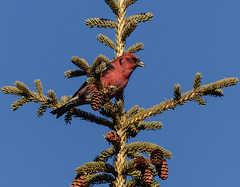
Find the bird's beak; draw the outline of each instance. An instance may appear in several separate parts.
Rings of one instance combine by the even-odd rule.
[[[138,61],[140,62],[137,62],[137,66],[143,67],[147,67],[146,66],[142,61]]]

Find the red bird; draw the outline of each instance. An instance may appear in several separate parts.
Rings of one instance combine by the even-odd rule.
[[[132,73],[138,66],[143,67],[146,65],[142,62],[140,60],[136,55],[130,54],[125,54],[119,57],[111,63],[108,64],[100,77],[100,80],[102,85],[106,90],[110,90],[110,91],[109,95],[110,99],[114,97],[119,93],[125,88]],[[95,93],[99,92],[99,90],[95,84],[87,84],[87,82],[85,82],[72,97],[66,104],[50,112],[53,114],[57,114],[57,119],[69,110],[77,106],[83,105],[86,104],[91,104],[94,94]],[[97,109],[98,110],[101,106]]]

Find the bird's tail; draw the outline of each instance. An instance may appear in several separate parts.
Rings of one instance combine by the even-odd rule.
[[[69,100],[66,104],[50,112],[51,113],[54,115],[57,114],[56,118],[58,118],[62,116],[64,114],[69,110],[73,108],[74,107],[78,106],[76,103],[78,100],[77,101],[78,97],[73,97],[73,98]]]
[[[57,114],[57,117],[55,118],[58,118],[62,116],[62,115],[68,111],[67,107],[65,106],[67,105],[64,105],[50,112],[51,113],[54,115]]]

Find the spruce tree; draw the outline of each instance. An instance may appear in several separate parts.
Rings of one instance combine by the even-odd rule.
[[[128,139],[136,137],[140,131],[158,130],[162,128],[162,123],[157,121],[145,122],[145,120],[191,101],[196,101],[200,106],[205,106],[206,102],[203,96],[209,96],[222,97],[223,93],[222,88],[232,86],[237,84],[238,78],[227,78],[205,85],[201,85],[202,77],[201,73],[196,73],[193,82],[193,88],[183,94],[180,83],[173,86],[173,98],[164,101],[148,109],[142,108],[136,105],[129,110],[125,112],[124,103],[124,94],[122,93],[112,100],[108,98],[107,92],[101,96],[104,101],[104,105],[99,111],[98,115],[75,108],[67,112],[65,119],[66,123],[71,123],[72,116],[82,118],[80,119],[108,127],[110,131],[103,137],[113,146],[101,152],[92,162],[86,163],[76,169],[76,176],[71,185],[73,187],[91,186],[95,184],[107,183],[111,186],[121,187],[146,186],[161,186],[154,178],[158,177],[163,180],[166,180],[168,176],[168,170],[167,159],[171,159],[172,153],[163,147],[149,142],[139,142],[127,143]],[[115,59],[120,56],[127,53],[135,53],[143,49],[143,43],[138,43],[134,44],[127,49],[125,47],[126,41],[139,24],[143,22],[150,21],[153,17],[153,13],[142,13],[126,17],[126,9],[138,0],[105,0],[105,2],[116,16],[116,21],[103,18],[91,18],[86,20],[86,25],[90,27],[107,28],[115,30],[116,36],[115,41],[102,34],[97,35],[98,41],[113,49],[115,55],[111,60],[107,57],[101,54],[97,56],[91,66],[84,58],[72,57],[71,62],[76,65],[79,69],[69,70],[64,73],[67,78],[72,78],[82,76],[87,76],[87,83],[92,83],[100,85],[99,78],[105,67]],[[33,102],[41,104],[36,114],[41,117],[45,111],[49,108],[55,109],[65,104],[72,96],[62,96],[59,101],[53,89],[48,91],[46,96],[43,92],[43,87],[40,80],[34,80],[36,91],[32,91],[23,83],[19,81],[15,81],[15,86],[6,86],[2,87],[2,91],[6,94],[11,94],[21,96],[21,98],[14,102],[11,106],[13,111],[25,104],[29,102]]]

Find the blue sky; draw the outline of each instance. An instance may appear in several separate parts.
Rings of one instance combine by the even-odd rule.
[[[143,42],[145,47],[143,51],[137,53],[140,59],[146,64],[147,68],[139,68],[133,74],[125,91],[126,110],[137,104],[141,107],[147,108],[173,97],[173,85],[177,83],[182,85],[183,92],[192,89],[192,83],[195,73],[202,72],[204,85],[226,77],[239,77],[240,71],[239,35],[240,31],[240,1],[236,0],[187,0],[183,1],[171,0],[139,0],[135,5],[130,7],[127,12],[128,16],[138,13],[151,12],[155,15],[152,21],[140,24],[127,41],[127,47],[138,42]],[[114,30],[108,29],[90,29],[84,24],[85,19],[96,17],[114,19],[114,15],[103,0],[90,0],[86,1],[76,0],[67,1],[59,0],[41,0],[36,1],[24,0],[9,0],[0,2],[0,54],[1,70],[0,77],[1,81],[0,86],[13,85],[16,80],[22,81],[29,86],[31,90],[35,90],[33,80],[41,79],[45,92],[52,88],[59,98],[64,95],[72,95],[86,79],[84,78],[66,79],[63,73],[67,70],[76,68],[70,61],[72,56],[78,56],[85,59],[91,64],[98,54],[103,54],[110,58],[114,57],[114,52],[96,40],[96,36],[101,33],[114,39]],[[69,186],[75,176],[74,168],[91,161],[103,150],[110,147],[103,137],[108,132],[107,128],[90,123],[74,118],[71,125],[66,126],[62,118],[57,120],[47,111],[40,119],[35,115],[39,105],[32,103],[27,104],[16,111],[12,113],[10,106],[19,97],[0,93],[1,103],[0,111],[2,118],[0,128],[0,186],[30,186],[41,187],[55,186],[62,187]],[[233,87],[224,89],[225,94],[223,98],[206,97],[208,106],[202,107],[193,102],[177,107],[175,111],[169,111],[150,119],[163,122],[163,129],[155,132],[142,132],[134,139],[130,141],[145,141],[154,143],[164,147],[173,153],[173,158],[168,160],[169,170],[169,178],[165,181],[158,180],[163,186],[170,187],[179,186],[210,187],[214,186],[223,187],[239,187],[240,152],[239,95],[240,89],[238,85]],[[90,106],[85,106],[81,109],[91,111]]]

